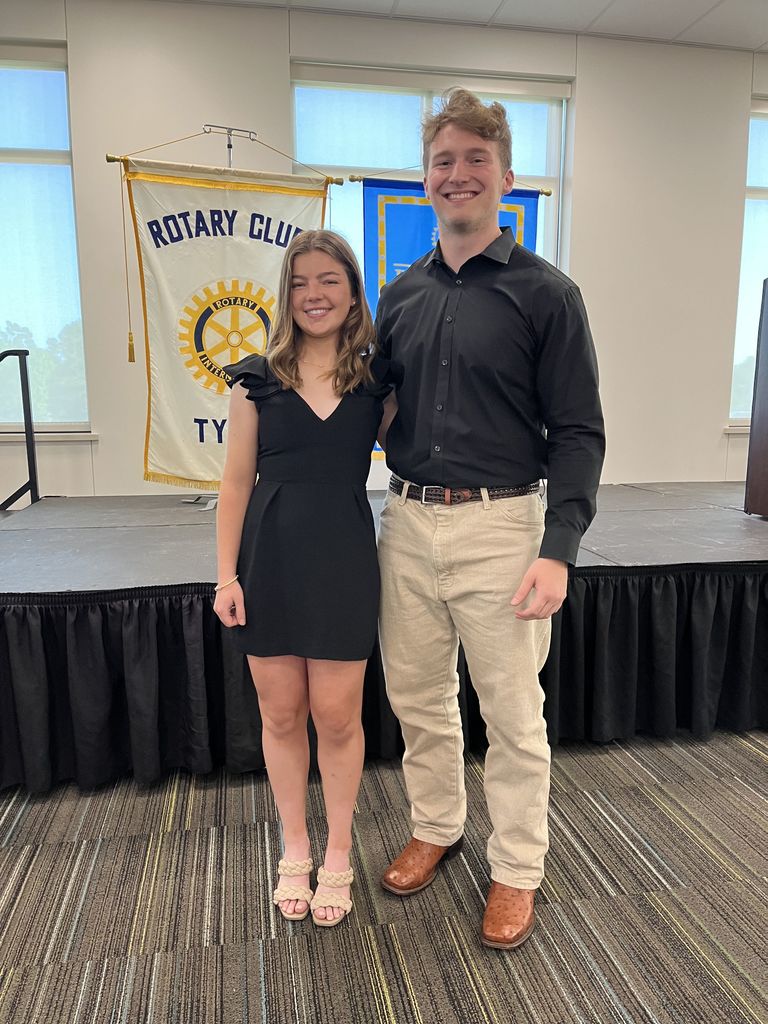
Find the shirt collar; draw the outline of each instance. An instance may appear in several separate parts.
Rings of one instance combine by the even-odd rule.
[[[502,226],[500,235],[489,244],[479,255],[487,257],[499,263],[507,264],[516,244],[514,236],[509,226]],[[444,263],[439,242],[427,257],[425,267],[429,266],[434,262]]]

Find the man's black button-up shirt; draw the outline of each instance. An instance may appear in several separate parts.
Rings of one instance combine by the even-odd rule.
[[[507,227],[482,253],[468,260],[457,274],[443,262],[439,246],[382,289],[376,321],[381,352],[402,368],[402,382],[398,389],[399,410],[387,436],[387,464],[399,477],[423,485],[436,484],[450,488],[516,486],[547,478],[547,510],[540,556],[575,563],[579,543],[595,512],[595,500],[605,448],[596,359],[584,304],[575,283],[545,261],[516,243]]]

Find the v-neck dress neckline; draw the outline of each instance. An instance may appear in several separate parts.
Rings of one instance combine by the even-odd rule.
[[[325,417],[321,417],[310,403],[295,389],[289,389],[295,394],[318,421],[322,423],[327,423],[336,413],[344,400],[346,396],[346,393],[341,396],[332,411]]]

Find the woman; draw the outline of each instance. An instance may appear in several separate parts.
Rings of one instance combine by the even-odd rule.
[[[214,608],[224,625],[235,628],[237,646],[247,654],[261,712],[265,761],[282,824],[284,850],[273,900],[286,920],[303,920],[311,909],[316,925],[335,926],[351,909],[351,823],[363,767],[362,695],[365,666],[375,641],[379,594],[379,580],[373,523],[365,487],[373,442],[394,414],[394,396],[387,398],[387,414],[383,421],[384,398],[392,391],[387,362],[373,356],[375,334],[355,256],[343,238],[326,231],[306,231],[295,237],[286,253],[280,280],[277,310],[266,356],[249,356],[225,370],[232,377],[226,461],[218,500],[218,582]],[[309,756],[307,717],[310,712],[318,737],[317,752],[328,822],[328,840],[314,895],[309,885],[312,866],[306,820],[306,799]]]

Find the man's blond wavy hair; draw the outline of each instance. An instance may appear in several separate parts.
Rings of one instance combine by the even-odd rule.
[[[313,251],[323,252],[343,266],[349,282],[354,302],[340,332],[337,363],[329,375],[333,377],[334,390],[341,396],[362,384],[371,382],[370,359],[375,349],[375,330],[363,287],[361,273],[355,256],[350,246],[341,236],[327,230],[306,230],[297,235],[288,246],[282,265],[277,300],[277,310],[268,343],[266,355],[270,369],[286,387],[296,390],[301,387],[302,381],[298,367],[300,332],[295,323],[291,309],[291,295],[294,262],[298,256]]]
[[[471,132],[488,141],[497,142],[502,174],[511,169],[512,157],[512,147],[511,132],[504,107],[495,101],[486,106],[474,93],[461,87],[455,87],[446,91],[441,98],[441,104],[437,111],[425,117],[422,124],[422,148],[424,172],[428,174],[431,145],[440,130],[449,125]]]

